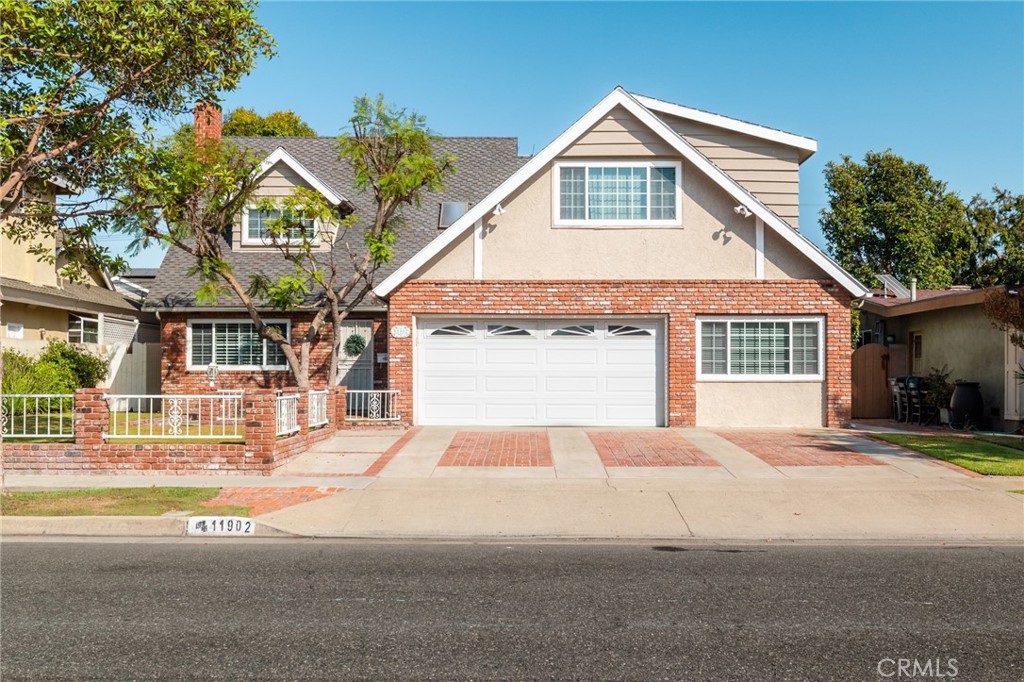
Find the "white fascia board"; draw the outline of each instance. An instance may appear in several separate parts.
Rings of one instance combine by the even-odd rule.
[[[746,206],[782,237],[838,282],[855,297],[865,296],[871,291],[769,209],[764,204],[722,171],[663,121],[647,109],[621,87],[617,87],[575,123],[469,211],[377,286],[374,290],[375,295],[384,298],[480,220],[498,204],[565,150],[578,138],[616,106],[622,106],[644,123],[682,156],[706,174],[739,203]]]
[[[630,94],[642,105],[649,110],[698,122],[794,147],[814,154],[817,150],[817,141],[813,139],[724,116],[691,108],[636,94]]]
[[[333,190],[305,167],[282,147],[278,146],[269,156],[267,156],[256,170],[254,176],[258,178],[270,170],[276,163],[281,162],[288,166],[312,187],[323,195],[332,205],[337,205],[343,202],[347,203],[347,199]]]
[[[494,207],[542,169],[612,109],[624,101],[625,92],[620,88],[616,88],[546,147],[454,223],[437,236],[412,258],[374,288],[374,294],[382,299],[413,275],[431,259],[486,216]]]
[[[778,216],[756,197],[714,164],[664,122],[648,110],[631,96],[626,94],[627,101],[623,106],[671,145],[685,158],[703,172],[737,201],[745,206],[799,251],[837,281],[855,297],[863,297],[871,291],[805,237]]]

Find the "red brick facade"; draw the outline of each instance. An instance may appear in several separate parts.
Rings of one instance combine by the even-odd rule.
[[[219,389],[252,389],[281,388],[296,385],[290,370],[236,370],[221,366],[215,384],[211,386],[204,369],[188,370],[187,325],[189,320],[215,319],[222,320],[230,317],[222,313],[161,313],[161,392],[165,394],[199,394],[212,393]],[[329,379],[331,327],[327,324],[310,350],[310,387],[314,389],[325,388]],[[301,339],[308,329],[313,314],[291,315],[293,316],[268,314],[267,319],[290,318],[292,347],[299,353]],[[381,377],[386,385],[386,365],[375,365],[375,377]],[[374,348],[375,353],[386,352],[386,340],[382,351],[379,345]],[[245,315],[236,317],[240,321],[250,321]],[[377,319],[375,329],[385,326]],[[378,336],[375,330],[375,344]],[[358,319],[354,314],[350,319]]]
[[[850,293],[831,280],[539,281],[439,281],[417,280],[404,283],[390,298],[389,326],[404,325],[412,327],[416,315],[542,315],[551,316],[660,315],[666,319],[668,382],[668,425],[673,426],[694,426],[696,418],[696,315],[821,315],[825,317],[826,353],[826,426],[839,426],[848,422],[850,414]],[[389,388],[400,390],[399,410],[405,420],[413,424],[414,338],[390,339]]]

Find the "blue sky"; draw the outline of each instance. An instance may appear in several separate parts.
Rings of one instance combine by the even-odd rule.
[[[236,91],[224,94],[225,111],[244,105],[263,113],[281,109],[294,109],[322,135],[336,135],[350,115],[353,96],[383,92],[388,100],[425,114],[432,129],[445,135],[518,137],[521,154],[536,153],[618,84],[631,91],[817,138],[820,148],[801,170],[801,231],[823,247],[816,216],[825,203],[822,167],[846,153],[860,160],[866,151],[887,149],[924,164],[966,199],[995,185],[1024,192],[1024,3],[616,3],[606,2],[532,3],[262,2],[257,16],[278,41],[278,57],[259,64]],[[134,259],[137,266],[156,265],[161,255],[149,251]]]

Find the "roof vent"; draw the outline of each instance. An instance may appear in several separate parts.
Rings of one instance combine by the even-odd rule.
[[[468,209],[468,203],[464,202],[441,202],[440,207],[438,227],[441,229],[446,229],[464,215]]]

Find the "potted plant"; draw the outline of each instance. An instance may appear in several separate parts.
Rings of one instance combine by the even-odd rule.
[[[941,369],[932,367],[929,374],[925,377],[925,385],[927,392],[925,403],[934,412],[938,412],[940,424],[949,424],[949,410],[950,400],[955,386],[949,381],[950,371],[945,364]]]

